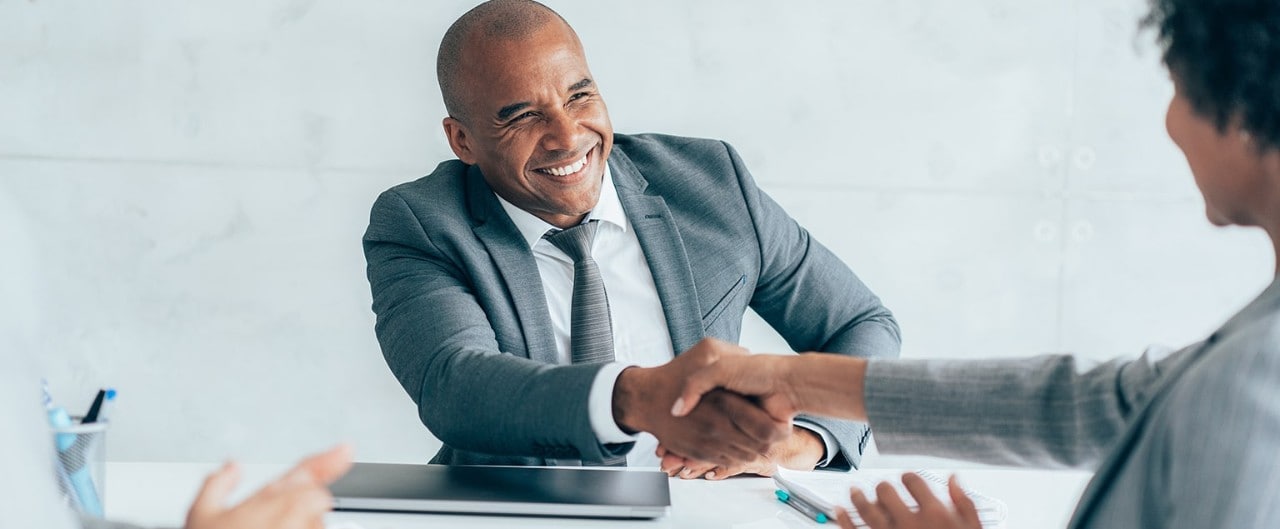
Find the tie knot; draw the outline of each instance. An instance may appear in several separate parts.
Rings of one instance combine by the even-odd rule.
[[[544,237],[555,246],[568,255],[576,263],[590,257],[591,246],[599,224],[596,219],[589,222],[577,225],[564,230],[554,231],[549,231]]]

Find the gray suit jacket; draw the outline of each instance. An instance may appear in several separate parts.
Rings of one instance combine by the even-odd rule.
[[[1019,360],[965,361],[872,361],[866,379],[866,405],[882,452],[920,453],[1003,464],[1098,468],[1071,521],[1072,528],[1280,528],[1280,361],[1280,284],[1279,280],[1205,341],[1166,356],[1149,351],[1136,361],[1112,361],[1081,372],[1071,356],[1049,356]]]
[[[548,310],[534,256],[476,168],[454,160],[442,163],[430,176],[386,190],[374,204],[364,242],[379,342],[388,365],[419,408],[420,419],[446,445],[432,462],[448,464],[556,464],[568,460],[596,463],[625,454],[632,445],[601,445],[589,424],[586,398],[599,365],[559,365]],[[828,351],[861,356],[897,356],[900,344],[898,324],[876,296],[830,251],[823,247],[756,186],[736,152],[720,141],[653,135],[618,135],[609,162],[620,200],[642,246],[662,302],[675,352],[684,351],[706,336],[737,342],[744,312],[750,305],[798,351]],[[835,468],[857,465],[869,432],[864,424],[813,418],[839,440],[842,454],[831,461]]]

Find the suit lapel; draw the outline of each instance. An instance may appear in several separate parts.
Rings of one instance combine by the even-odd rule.
[[[525,346],[529,359],[551,364],[558,364],[558,356],[548,308],[536,262],[526,242],[499,203],[477,167],[470,166],[467,176],[466,191],[469,210],[474,221],[473,232],[486,248],[505,284],[516,313],[526,342]]]
[[[1170,370],[1137,417],[1132,422],[1120,441],[1111,452],[1082,494],[1082,498],[1069,526],[1074,529],[1086,526],[1097,507],[1100,500],[1106,493],[1130,455],[1134,446],[1146,432],[1146,424],[1161,398],[1179,378],[1202,358],[1208,355],[1215,346],[1259,318],[1267,317],[1280,310],[1280,279],[1276,279],[1249,304],[1226,322],[1184,361]]]
[[[1114,445],[1081,495],[1081,499],[1068,527],[1072,529],[1077,529],[1088,526],[1089,520],[1098,506],[1116,480],[1117,476],[1129,461],[1135,446],[1147,434],[1147,425],[1154,411],[1159,405],[1163,397],[1180,378],[1219,341],[1220,333],[1216,333],[1187,357],[1165,374],[1156,389],[1127,427],[1120,440]]]
[[[674,350],[677,355],[691,347],[704,337],[701,321],[701,312],[691,269],[683,241],[664,199],[659,196],[644,194],[648,184],[638,169],[616,145],[609,159],[611,172],[619,198],[628,219],[634,228],[654,280],[663,308]]]

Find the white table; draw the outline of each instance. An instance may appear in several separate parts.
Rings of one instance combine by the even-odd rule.
[[[478,529],[520,527],[543,528],[603,527],[614,528],[723,528],[744,529],[811,528],[822,527],[775,500],[772,480],[764,478],[736,478],[720,482],[671,480],[672,510],[670,516],[650,521],[619,521],[588,519],[362,513],[331,513],[328,518],[331,527],[347,522],[366,529],[421,528],[461,528]],[[219,465],[188,463],[109,463],[106,470],[106,510],[109,518],[151,526],[178,527],[204,476]],[[1009,516],[1006,525],[1009,529],[1032,529],[1064,527],[1089,476],[1086,472],[973,468],[956,471],[965,485],[1009,504]],[[279,465],[244,465],[244,479],[239,494],[241,498],[287,468]],[[879,468],[911,468],[915,465],[893,465],[901,462],[886,458],[875,462]]]

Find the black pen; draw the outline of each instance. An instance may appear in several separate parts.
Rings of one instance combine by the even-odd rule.
[[[105,389],[100,389],[93,401],[88,411],[85,415],[82,421],[82,424],[86,424],[95,423],[98,419],[102,404],[107,393]]]

